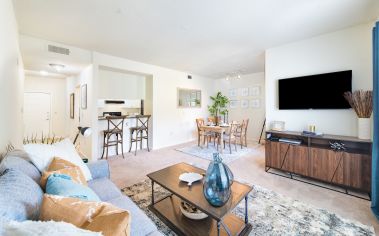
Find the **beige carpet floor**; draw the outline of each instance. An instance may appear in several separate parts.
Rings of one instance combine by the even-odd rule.
[[[259,151],[254,154],[246,156],[228,164],[232,171],[236,179],[252,183],[304,202],[333,212],[345,218],[356,220],[364,224],[373,226],[376,232],[379,232],[379,223],[371,212],[369,201],[304,183],[264,172],[264,146],[258,146]],[[148,173],[158,170],[176,163],[186,162],[206,169],[210,161],[176,151],[175,148],[185,147],[191,143],[147,152],[146,150],[138,151],[136,157],[131,153],[126,154],[124,159],[120,156],[109,157],[108,161],[111,169],[111,178],[116,184],[120,188],[132,185],[144,179]]]

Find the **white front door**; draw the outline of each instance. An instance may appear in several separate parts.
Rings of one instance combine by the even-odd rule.
[[[40,139],[42,132],[44,136],[50,134],[51,114],[51,96],[49,93],[31,92],[25,92],[24,95],[24,137],[29,137],[34,136],[37,134]]]

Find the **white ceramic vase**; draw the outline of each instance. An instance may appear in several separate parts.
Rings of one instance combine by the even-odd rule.
[[[371,126],[371,122],[370,118],[358,118],[358,138],[361,139],[371,139],[371,129],[370,124]]]

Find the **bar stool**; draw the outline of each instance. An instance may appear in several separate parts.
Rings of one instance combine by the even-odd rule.
[[[121,150],[123,158],[126,158],[124,157],[123,146],[123,133],[124,121],[126,117],[127,116],[108,116],[107,118],[106,116],[107,124],[107,130],[103,130],[103,136],[104,134],[103,143],[103,150],[101,158],[102,160],[104,156],[105,149],[107,149],[106,154],[106,160],[108,157],[108,153],[109,147],[114,146],[116,147],[116,153],[118,156],[118,147],[119,143],[121,146]],[[116,138],[116,140],[110,140],[110,139],[114,134]]]
[[[140,142],[140,150],[142,150],[142,148],[143,140],[146,139],[147,143],[147,149],[150,153],[149,144],[149,132],[148,125],[151,115],[137,115],[136,118],[136,126],[129,129],[130,131],[130,141],[129,152],[131,152],[132,147],[133,143],[136,143],[135,148],[135,156],[137,152],[138,142]],[[135,134],[135,137],[132,136]]]

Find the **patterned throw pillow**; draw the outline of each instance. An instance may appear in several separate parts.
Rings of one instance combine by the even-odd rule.
[[[102,202],[81,201],[81,200],[74,198],[69,198],[58,196],[45,194],[41,208],[40,220],[44,221],[48,221],[50,220],[67,222],[83,229],[98,232],[102,232],[104,236],[125,236],[130,235],[131,214],[128,211],[118,208],[108,203]]]
[[[47,170],[48,171],[43,172],[40,182],[41,187],[45,189],[48,177],[52,174],[56,173],[58,174],[62,174],[69,175],[74,182],[80,184],[87,186],[87,182],[80,168],[72,163],[68,161],[62,159],[58,157],[55,157],[49,166]]]

